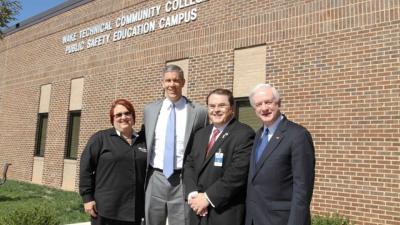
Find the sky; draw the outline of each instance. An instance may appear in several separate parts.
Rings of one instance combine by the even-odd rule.
[[[18,0],[21,2],[22,8],[18,15],[15,16],[16,20],[13,21],[8,25],[11,26],[24,20],[41,13],[66,1],[67,0]]]

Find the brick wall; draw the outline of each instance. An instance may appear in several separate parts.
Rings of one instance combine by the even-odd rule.
[[[31,181],[40,85],[51,83],[52,87],[44,166],[43,181],[45,185],[61,187],[71,78],[84,77],[84,89],[79,149],[80,154],[90,136],[97,130],[109,127],[108,108],[113,99],[123,97],[133,101],[137,112],[137,129],[140,125],[143,106],[163,96],[160,87],[160,71],[165,62],[180,59],[189,59],[188,96],[193,100],[204,104],[207,93],[216,87],[233,88],[234,50],[257,45],[265,45],[267,50],[265,58],[266,80],[280,89],[283,97],[283,110],[289,118],[307,127],[314,137],[317,160],[315,189],[312,208],[314,214],[337,212],[347,216],[357,224],[369,225],[384,224],[399,225],[400,217],[400,93],[400,2],[395,0],[345,1],[318,0],[232,1],[222,0],[205,2],[198,5],[198,17],[196,21],[79,52],[71,55],[66,55],[61,40],[63,35],[118,17],[122,14],[166,1],[125,1],[97,0],[5,37],[0,44],[0,160],[13,162],[9,172],[10,179]]]

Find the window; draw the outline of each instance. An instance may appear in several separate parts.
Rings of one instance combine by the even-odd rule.
[[[260,83],[265,83],[267,78],[266,67],[267,50],[265,45],[261,45],[263,46],[258,46],[241,49],[236,49],[234,52],[234,69],[233,92],[234,97],[243,97],[248,95],[254,86]]]
[[[44,155],[46,140],[47,134],[48,114],[49,113],[39,113],[38,116],[38,122],[36,139],[35,156],[39,156],[43,157]]]
[[[81,115],[81,111],[70,111],[69,122],[68,128],[68,132],[66,152],[66,158],[71,159],[76,159],[77,157],[77,153],[79,140],[80,122]]]
[[[261,126],[261,123],[257,117],[249,101],[248,97],[243,97],[239,98],[235,98],[236,110],[236,117],[239,121],[248,125],[254,129],[254,130],[258,130]]]
[[[234,71],[233,94],[235,96],[236,108],[236,116],[238,120],[246,124],[247,124],[255,130],[258,130],[262,124],[256,115],[247,97],[254,86],[260,83],[266,83],[266,60],[267,56],[266,45],[261,46],[256,46],[240,49],[236,49],[234,52]]]

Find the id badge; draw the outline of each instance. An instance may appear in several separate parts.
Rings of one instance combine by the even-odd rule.
[[[223,163],[223,153],[219,152],[217,152],[216,154],[215,152],[214,162],[214,166],[221,167],[222,167]]]

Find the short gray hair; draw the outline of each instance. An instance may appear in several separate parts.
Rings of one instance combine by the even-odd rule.
[[[272,89],[272,91],[274,98],[275,101],[280,101],[280,95],[276,88],[269,84],[261,83],[259,84],[257,84],[251,91],[249,95],[249,99],[250,103],[253,108],[255,107],[253,100],[254,99],[252,99],[256,92],[260,90],[265,90]]]
[[[179,78],[183,80],[185,79],[184,77],[184,73],[182,69],[178,66],[173,64],[168,64],[170,65],[167,65],[163,68],[162,73],[162,79],[164,79],[164,77],[165,73],[172,72],[176,72],[179,76]]]

